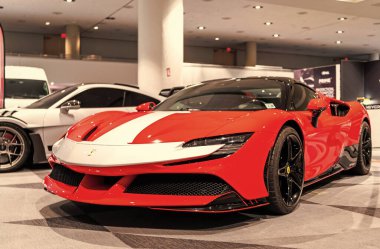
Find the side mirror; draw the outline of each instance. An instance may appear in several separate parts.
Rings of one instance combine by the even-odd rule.
[[[60,108],[61,113],[67,114],[70,111],[68,110],[73,110],[80,109],[81,105],[80,101],[76,100],[71,100],[69,101],[68,101],[62,104]]]
[[[328,104],[325,99],[320,98],[316,99],[311,99],[307,106],[307,109],[312,112],[312,123],[313,127],[317,128],[318,124],[318,120],[323,111],[327,109],[328,105]]]
[[[146,102],[148,103],[144,103],[136,107],[136,110],[140,112],[143,111],[149,111],[153,110],[153,108],[157,105],[153,102]]]

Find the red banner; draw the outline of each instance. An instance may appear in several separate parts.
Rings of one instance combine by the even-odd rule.
[[[5,71],[5,56],[4,39],[4,35],[2,27],[0,23],[0,108],[4,108],[4,89]]]

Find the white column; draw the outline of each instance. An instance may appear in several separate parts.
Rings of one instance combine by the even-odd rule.
[[[370,61],[375,61],[380,59],[379,53],[374,53],[370,55]]]
[[[246,66],[256,66],[257,60],[257,44],[254,42],[247,42],[246,45]]]
[[[147,91],[154,94],[158,94],[161,89],[175,86],[182,85],[182,72],[184,51],[183,32],[184,27],[183,12],[183,0],[138,0],[138,82],[140,89]]]
[[[80,27],[77,25],[71,24],[66,26],[66,30],[65,49],[65,57],[68,59],[79,59],[80,57]]]

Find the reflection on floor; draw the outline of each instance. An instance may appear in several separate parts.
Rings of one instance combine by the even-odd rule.
[[[371,174],[367,176],[354,176],[343,174],[305,190],[301,205],[294,213],[284,216],[271,216],[263,210],[255,210],[225,215],[211,215],[163,212],[134,208],[96,206],[73,203],[42,191],[42,179],[49,171],[47,167],[36,169],[29,169],[19,172],[0,175],[0,248],[130,248],[203,248],[360,248],[380,248],[380,153],[375,152]]]

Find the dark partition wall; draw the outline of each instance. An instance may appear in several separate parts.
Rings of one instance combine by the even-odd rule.
[[[357,99],[357,97],[365,97],[365,69],[366,63],[362,62],[342,61],[341,64],[341,99],[345,101],[353,101]]]
[[[380,104],[380,61],[374,61],[372,62],[367,62],[365,65],[364,71],[365,79],[364,77],[365,93],[365,97],[370,98],[371,100],[371,104]]]

